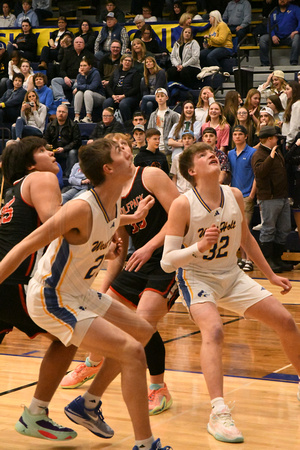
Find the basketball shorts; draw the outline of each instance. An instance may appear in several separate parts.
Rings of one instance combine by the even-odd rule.
[[[95,318],[99,316],[103,317],[112,303],[112,299],[108,295],[99,293],[91,289],[87,290],[86,294],[75,296],[52,288],[46,285],[41,284],[33,278],[29,283],[27,298],[27,305],[28,311],[32,319],[40,326],[59,339],[63,344],[67,346],[72,344],[78,347],[81,343],[88,329]]]
[[[271,293],[247,275],[237,266],[230,271],[222,273],[213,274],[204,272],[200,273],[179,269],[177,275],[177,279],[180,293],[187,308],[190,309],[191,305],[199,303],[211,302],[218,306],[229,310],[243,316],[247,309],[263,299],[272,295]]]

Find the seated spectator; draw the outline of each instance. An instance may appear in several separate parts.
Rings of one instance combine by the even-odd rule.
[[[297,65],[299,56],[300,34],[299,36],[300,26],[300,9],[298,5],[290,4],[289,0],[278,0],[278,5],[273,14],[270,15],[270,21],[272,45],[276,46],[281,45],[286,45],[291,46],[290,63],[292,65]],[[266,66],[270,65],[269,56],[269,51],[270,39],[269,34],[264,34],[260,39],[259,43],[260,49],[260,60],[262,65]]]
[[[8,76],[8,71],[9,57],[7,52],[3,43],[0,43],[0,96],[2,96],[6,90],[7,86]]]
[[[49,123],[44,133],[44,137],[48,144],[50,144],[55,152],[55,157],[62,167],[65,176],[70,176],[71,169],[78,160],[78,150],[82,143],[80,131],[78,124],[73,122],[68,116],[68,107],[63,104],[58,107],[56,113],[56,119]]]
[[[24,80],[24,75],[20,73],[16,73],[13,77],[13,88],[6,91],[0,99],[0,126],[3,126],[3,123],[8,123],[12,124],[15,123],[17,118],[20,114],[21,107],[26,93],[26,90],[22,87]]]
[[[39,98],[40,103],[44,104],[47,108],[47,109],[49,116],[51,116],[55,115],[57,105],[54,104],[54,100],[53,93],[52,89],[47,86],[47,76],[44,74],[39,72],[34,74],[33,79],[34,86]]]
[[[74,83],[75,89],[73,90],[74,100],[74,108],[75,116],[74,121],[79,123],[80,117],[80,113],[83,105],[85,106],[86,116],[82,120],[83,123],[92,123],[92,114],[94,107],[100,107],[102,111],[102,105],[106,97],[99,72],[96,68],[92,66],[93,60],[87,57],[83,57],[80,63],[79,72],[75,84]]]
[[[17,118],[16,123],[12,125],[12,138],[18,140],[26,136],[35,136],[42,137],[45,129],[47,113],[47,108],[44,104],[40,103],[38,95],[35,91],[27,91],[21,108],[21,116]]]
[[[146,146],[145,133],[145,127],[142,125],[136,125],[133,129],[133,138],[134,140],[132,144],[133,149],[137,149],[138,150]]]
[[[195,108],[193,102],[187,99],[183,104],[182,111],[178,123],[175,123],[170,131],[168,138],[168,144],[171,148],[172,154],[172,161],[176,154],[183,152],[183,145],[182,136],[184,132],[190,130],[194,133],[194,137],[196,142],[199,140],[200,134],[200,123],[196,121],[195,114]]]
[[[167,76],[169,81],[179,82],[187,87],[192,88],[197,84],[197,75],[200,71],[199,56],[200,58],[200,47],[197,41],[193,37],[192,31],[191,27],[187,27],[183,30],[179,39],[174,46],[171,53],[171,59],[172,67],[167,70]]]
[[[32,7],[38,18],[39,24],[42,24],[43,21],[48,18],[52,18],[53,17],[52,6],[52,0],[32,0]]]
[[[110,52],[110,48],[112,41],[116,39],[120,41],[122,45],[121,54],[125,53],[128,46],[129,41],[129,37],[125,27],[118,23],[117,19],[113,12],[109,12],[106,17],[106,24],[102,28],[97,37],[95,43],[94,51],[96,59],[100,61],[102,57]]]
[[[177,188],[180,194],[182,194],[187,191],[187,190],[192,189],[192,185],[181,175],[179,167],[179,160],[180,154],[178,154],[174,156],[170,170],[170,174],[173,182]],[[195,142],[194,138],[194,134],[191,130],[187,130],[189,131],[184,132],[182,136],[183,147],[183,151],[186,149]]]
[[[153,30],[150,24],[145,24],[141,29],[141,40],[144,44],[146,48],[146,49],[149,53],[154,54],[161,53],[162,49],[159,44],[154,35]]]
[[[21,68],[21,58],[19,52],[16,50],[14,50],[11,55],[11,58],[8,64],[8,71],[9,81],[7,82],[7,86],[9,89],[13,87],[13,82],[12,84],[13,76],[16,73],[21,73],[20,66]]]
[[[113,12],[119,24],[120,23],[125,23],[125,15],[123,11],[119,8],[116,5],[116,4],[115,0],[106,0],[106,3],[105,8],[100,14],[99,21],[100,23],[105,22],[106,22],[106,18],[108,13]]]
[[[141,81],[141,91],[142,97],[141,106],[141,110],[149,117],[152,112],[156,109],[157,103],[155,97],[155,93],[158,88],[163,88],[167,90],[167,86],[166,75],[165,71],[159,67],[154,57],[152,56],[147,56],[145,60],[144,72],[144,76]]]
[[[99,71],[101,78],[103,87],[106,88],[109,82],[109,80],[114,71],[119,67],[121,56],[121,42],[117,40],[113,40],[111,44],[110,49],[110,53],[106,55],[100,60],[99,65]]]
[[[274,70],[268,77],[265,83],[261,84],[258,88],[258,90],[263,98],[267,99],[266,98],[272,94],[276,94],[280,99],[283,107],[285,108],[287,104],[287,96],[285,90],[287,83],[285,80],[285,75],[283,71],[279,70]]]
[[[138,30],[136,32],[133,37],[133,39],[141,39],[141,34],[142,36],[141,30],[142,28],[145,24],[145,20],[143,16],[143,15],[138,14],[134,19],[134,22]],[[159,43],[159,39],[157,35],[153,29],[151,27],[152,31],[152,37],[156,39]],[[130,50],[130,47],[129,48]]]
[[[172,28],[171,33],[171,44],[173,45],[179,39],[184,28],[189,27],[191,27],[194,38],[198,31],[202,32],[209,28],[210,28],[210,23],[205,26],[201,27],[201,29],[198,28],[200,27],[192,26],[191,26],[192,20],[192,14],[186,12],[180,17],[179,21],[179,25],[176,27]]]
[[[2,9],[3,15],[0,15],[0,28],[11,28],[15,26],[16,18],[16,16],[15,15],[11,13],[11,8],[9,3],[5,2],[3,3],[2,4]]]
[[[201,21],[203,20],[201,15],[199,13],[198,15],[198,10],[196,5],[188,5],[186,9],[186,12],[192,15],[192,21]]]
[[[206,123],[202,125],[201,130],[201,137],[206,127],[211,127],[215,129],[217,134],[217,141],[216,145],[218,149],[226,153],[229,145],[229,140],[230,128],[227,122],[223,112],[223,108],[221,104],[217,102],[215,102],[210,105],[207,119]]]
[[[151,55],[146,49],[145,45],[141,39],[135,39],[131,42],[131,46],[132,50],[131,53],[134,63],[133,67],[142,75],[143,75],[144,71],[144,65],[145,59],[147,55]]]
[[[155,99],[159,107],[151,114],[148,124],[149,128],[157,128],[160,132],[160,139],[159,150],[166,154],[166,155],[170,154],[172,150],[170,145],[168,143],[168,137],[173,125],[177,124],[181,116],[176,112],[170,109],[167,105],[168,97],[168,93],[166,89],[162,88],[158,88],[155,92]]]
[[[257,127],[256,130],[253,143],[253,146],[256,146],[260,142],[259,138],[259,134],[263,126],[270,126],[274,127],[275,125],[274,114],[272,109],[268,107],[263,107],[260,109],[259,118],[259,122]],[[280,133],[280,129],[278,127],[278,133]]]
[[[114,109],[109,107],[104,109],[103,108],[102,117],[102,121],[98,122],[91,135],[87,143],[90,143],[97,139],[102,138],[111,133],[124,133],[125,131],[123,124],[116,120],[114,116]]]
[[[175,21],[179,22],[180,18],[182,15],[182,14],[186,12],[185,9],[185,5],[180,1],[175,1],[173,5],[173,8],[169,16],[169,20],[171,21]]]
[[[24,20],[28,20],[31,25],[31,27],[37,27],[39,26],[39,22],[38,18],[36,14],[32,8],[32,0],[22,0],[22,9],[23,11],[19,14],[18,15],[15,22],[15,28],[21,27],[22,23]]]
[[[214,94],[214,90],[209,86],[204,86],[200,91],[198,99],[198,102],[196,106],[195,111],[196,120],[200,122],[202,127],[202,125],[206,122],[206,120],[208,113],[210,104],[214,102],[215,101]]]
[[[240,94],[236,91],[228,91],[225,97],[224,110],[224,115],[226,118],[227,123],[232,127],[233,127],[237,119],[237,112],[242,103],[242,100]]]
[[[267,99],[267,107],[271,108],[272,109],[274,114],[275,126],[282,127],[283,117],[284,113],[284,109],[280,99],[276,94],[271,94]]]
[[[89,57],[93,59],[93,54],[85,49],[85,45],[84,40],[80,37],[76,37],[73,42],[72,48],[67,50],[62,61],[60,65],[60,77],[52,78],[51,86],[53,90],[54,100],[59,100],[68,103],[65,97],[64,90],[71,92],[74,83],[77,77],[80,64],[84,56]]]
[[[67,34],[61,39],[60,43],[60,47],[58,52],[57,61],[54,61],[55,65],[60,66],[60,64],[63,60],[65,55],[68,50],[72,49],[73,45],[73,38],[72,36]]]
[[[62,39],[67,35],[72,36],[73,38],[73,33],[67,29],[67,19],[63,16],[58,17],[58,29],[50,33],[50,38],[48,42],[48,46],[43,46],[40,57],[40,62],[39,69],[47,69],[47,64],[53,61],[58,61],[58,55]]]
[[[119,109],[124,122],[130,120],[133,112],[136,108],[140,99],[140,86],[141,76],[133,67],[133,60],[131,56],[125,54],[121,58],[120,68],[114,71],[107,86],[107,91],[109,98],[106,99],[103,105],[104,108],[111,107],[115,109]]]
[[[34,86],[33,77],[34,73],[29,61],[25,59],[22,59],[20,69],[20,71],[24,76],[23,88],[28,91],[29,90],[33,90]]]
[[[221,66],[221,62],[224,58],[228,58],[233,54],[233,50],[232,35],[230,30],[226,23],[222,19],[222,17],[219,11],[216,10],[209,13],[209,20],[211,27],[209,30],[209,34],[204,36],[206,40],[206,45],[207,47],[202,50],[200,58],[201,64],[202,67],[211,66]]]
[[[32,27],[30,21],[27,19],[23,19],[21,26],[22,32],[20,33],[14,38],[13,43],[8,42],[7,47],[7,51],[11,57],[13,50],[17,50],[22,58],[24,58],[30,61],[35,61],[37,57],[37,42],[38,36],[32,32]]]
[[[150,5],[149,4],[142,6],[142,14],[146,23],[149,22],[157,22],[157,17],[152,15],[152,10]]]
[[[74,36],[75,38],[79,36],[83,38],[85,43],[85,48],[91,52],[93,53],[94,52],[94,48],[96,37],[95,33],[92,28],[91,23],[87,20],[85,19],[80,22],[78,31],[76,32]]]
[[[82,171],[78,162],[72,167],[68,181],[71,188],[62,194],[62,203],[64,204],[68,201],[79,196],[83,192],[91,188],[92,186],[90,180],[86,177]]]
[[[146,132],[146,138],[147,146],[140,148],[139,152],[134,159],[134,164],[137,168],[139,166],[144,167],[148,166],[157,167],[163,170],[168,176],[169,172],[169,166],[166,157],[166,155],[159,151],[160,131],[155,128],[148,128]]]
[[[230,0],[223,14],[223,20],[228,26],[231,32],[237,36],[237,41],[240,42],[246,35],[250,30],[250,26],[252,18],[251,11],[251,3],[247,0]]]

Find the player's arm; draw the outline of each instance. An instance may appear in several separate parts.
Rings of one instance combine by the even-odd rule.
[[[155,202],[155,199],[150,195],[149,195],[143,199],[139,202],[138,207],[134,214],[125,214],[120,216],[120,226],[123,226],[139,222],[143,220],[148,214],[149,210],[151,209]]]
[[[148,190],[154,195],[165,210],[168,213],[172,203],[179,195],[177,188],[167,175],[160,169],[152,167],[146,167],[143,173],[143,182]],[[135,251],[127,263],[126,270],[131,271],[138,271],[150,258],[155,250],[163,245],[166,232],[165,224],[160,231],[159,229],[157,233],[146,245]]]
[[[17,268],[29,255],[42,248],[58,237],[63,235],[69,243],[76,245],[84,244],[88,240],[91,230],[92,215],[90,207],[86,202],[79,200],[74,201],[68,203],[63,207],[51,218],[24,239],[11,250],[3,259],[0,263],[0,283],[2,283],[10,274],[14,272]]]
[[[212,247],[218,240],[220,231],[214,224],[206,230],[204,237],[197,242],[188,247],[182,248],[183,238],[187,231],[189,226],[190,208],[188,200],[185,196],[181,196],[172,203],[169,213],[168,221],[166,225],[166,234],[163,254],[161,262],[162,269],[166,272],[172,272],[180,267],[184,267],[198,257],[201,257],[201,254]]]
[[[49,172],[36,172],[25,180],[24,191],[23,197],[25,201],[35,208],[42,223],[43,223],[54,215],[61,207],[61,193],[56,175]]]
[[[118,238],[121,239],[122,243],[120,250],[118,254],[115,259],[108,261],[107,270],[105,271],[105,275],[100,285],[99,291],[106,293],[110,286],[113,281],[122,270],[124,265],[125,261],[127,255],[128,247],[129,236],[125,228],[126,227],[120,227],[117,232]]]
[[[245,219],[244,212],[244,205],[242,193],[236,188],[231,188],[233,192],[242,213],[243,217],[242,226],[242,230],[241,245],[247,255],[257,266],[265,275],[272,284],[282,287],[283,289],[280,293],[285,294],[290,291],[291,287],[292,287],[290,281],[286,278],[277,276],[272,270],[263,255],[259,246],[257,242],[250,232]]]

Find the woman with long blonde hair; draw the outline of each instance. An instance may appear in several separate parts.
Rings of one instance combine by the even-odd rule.
[[[32,90],[26,92],[25,96],[24,101],[21,108],[21,117],[18,117],[15,124],[12,125],[12,138],[18,140],[26,136],[35,136],[42,137],[45,127],[46,123],[47,111],[47,107],[43,104],[39,102],[39,98],[37,92]]]
[[[260,108],[261,94],[257,89],[253,88],[252,88],[248,91],[244,104],[245,108],[249,111],[250,116],[252,119],[254,123],[254,124],[256,128],[259,124],[259,116]]]
[[[145,60],[144,69],[144,76],[141,81],[141,92],[142,96],[141,107],[141,111],[145,113],[149,117],[154,110],[157,106],[155,98],[155,93],[158,88],[163,88],[167,90],[166,74],[164,70],[160,68],[153,56],[147,56]]]

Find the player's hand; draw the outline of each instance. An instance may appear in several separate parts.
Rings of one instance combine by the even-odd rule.
[[[150,259],[152,255],[152,251],[148,249],[144,246],[134,252],[131,256],[126,264],[125,270],[131,272],[133,271],[136,272]]]
[[[217,243],[219,237],[220,231],[214,223],[211,227],[206,230],[204,236],[198,243],[198,250],[202,253],[203,253],[208,250],[216,243]]]
[[[291,290],[292,286],[289,280],[286,278],[279,276],[274,273],[272,277],[268,279],[273,284],[283,288],[283,289],[281,292],[282,295],[284,295],[288,293]]]
[[[153,196],[149,195],[143,199],[139,202],[138,207],[136,211],[133,215],[134,219],[134,223],[142,221],[148,214],[149,210],[154,206],[155,200]]]
[[[107,254],[106,253],[105,259],[109,260],[113,260],[114,259],[121,253],[122,247],[123,242],[121,238],[116,238],[118,237],[114,236],[112,241],[109,247]]]

